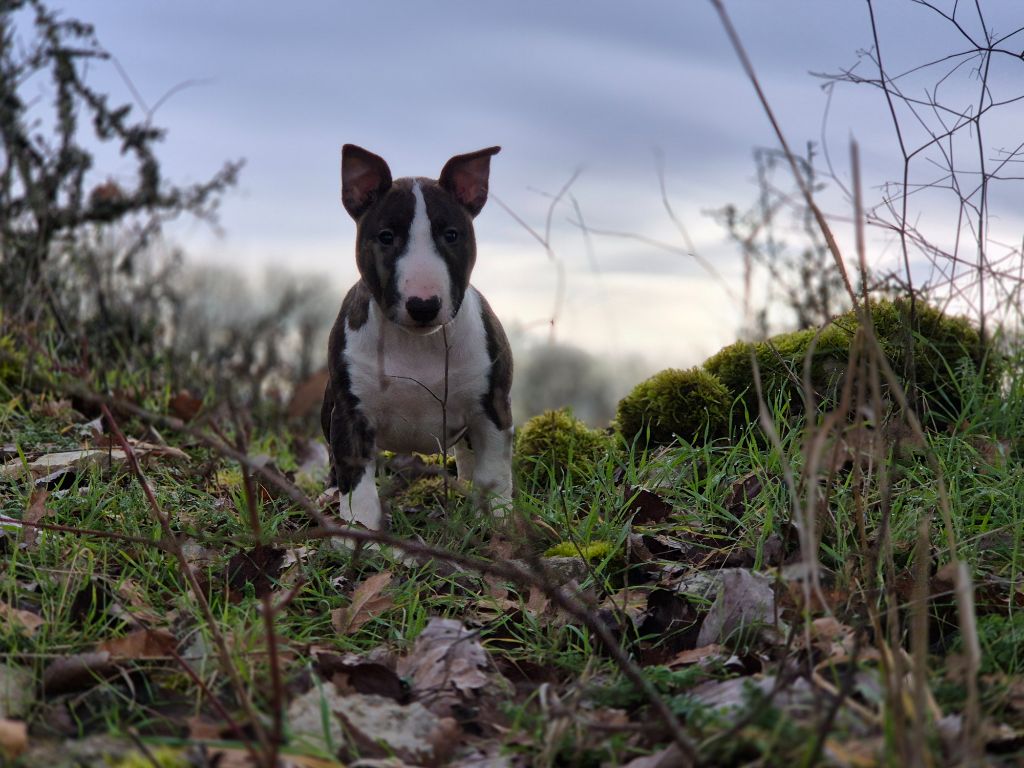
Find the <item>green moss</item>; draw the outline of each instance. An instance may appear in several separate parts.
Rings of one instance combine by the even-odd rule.
[[[945,316],[936,308],[921,302],[916,305],[914,323],[910,322],[909,300],[873,300],[871,308],[875,333],[892,367],[903,382],[909,382],[912,358],[917,401],[922,411],[931,415],[933,423],[941,420],[941,414],[955,416],[962,404],[956,382],[949,372],[967,363],[974,371],[981,371],[985,353],[979,334],[965,317]],[[842,383],[851,343],[859,326],[857,315],[852,309],[820,331],[811,329],[778,335],[760,343],[738,342],[723,349],[704,363],[705,369],[716,375],[735,397],[742,397],[750,414],[756,414],[758,406],[750,357],[756,358],[766,396],[769,400],[784,392],[799,410],[802,406],[803,381],[805,360],[810,356],[811,380],[817,399],[829,406],[834,403]],[[988,380],[995,381],[997,365],[986,368]]]
[[[550,548],[543,554],[547,557],[581,557],[585,560],[590,561],[605,559],[612,551],[612,544],[607,541],[594,541],[588,544],[582,545],[569,541],[564,541]]]
[[[583,480],[593,475],[597,465],[613,448],[612,438],[604,432],[590,428],[566,409],[548,411],[532,418],[517,431],[515,443],[516,466],[525,485],[531,490],[537,490],[546,486],[552,474],[558,482]]]
[[[837,392],[848,357],[853,332],[837,325],[831,325],[819,333],[815,328],[778,335],[760,343],[738,342],[723,349],[704,363],[704,368],[719,378],[733,396],[742,398],[751,417],[759,411],[751,357],[756,359],[763,391],[769,400],[778,392],[786,392],[792,398],[799,399],[802,394],[805,362],[810,354],[811,378],[817,398],[827,400]]]
[[[443,507],[445,502],[446,487],[445,478],[440,475],[432,475],[418,478],[392,497],[391,503],[395,506],[404,509],[434,509]]]
[[[27,359],[26,354],[17,347],[12,336],[8,335],[0,337],[0,385],[14,387],[20,384],[24,378]]]
[[[726,431],[732,396],[717,376],[701,368],[686,370],[666,369],[636,386],[633,391],[620,401],[617,412],[617,426],[627,441],[639,436],[650,444],[665,445],[679,437],[689,441],[700,440],[706,435],[712,438],[722,435]]]
[[[990,386],[998,379],[999,364],[995,358],[987,362],[985,346],[978,332],[967,318],[943,314],[939,309],[920,301],[916,303],[914,323],[910,323],[910,301],[901,299],[894,301],[872,302],[872,318],[876,334],[897,375],[905,382],[909,382],[912,358],[917,401],[923,413],[939,425],[958,415],[963,403],[956,378],[957,372],[982,373]],[[851,311],[835,322],[856,325],[856,318]]]

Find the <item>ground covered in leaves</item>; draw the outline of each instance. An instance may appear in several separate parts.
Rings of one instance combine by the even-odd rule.
[[[959,425],[921,441],[902,431],[844,422],[809,449],[802,423],[786,426],[785,406],[775,408],[782,442],[773,447],[753,425],[706,446],[679,444],[655,450],[619,444],[583,473],[522,464],[514,518],[497,523],[476,509],[437,459],[388,457],[382,481],[395,540],[361,547],[325,535],[294,494],[316,499],[324,487],[327,457],[322,443],[287,428],[258,430],[186,395],[151,394],[144,404],[155,414],[188,422],[184,430],[116,408],[105,418],[96,404],[53,391],[8,391],[0,408],[0,762],[26,766],[347,765],[634,765],[894,765],[911,749],[924,750],[923,764],[1018,764],[1024,754],[1024,597],[1024,473],[1020,432],[1024,409],[1021,381],[1015,377],[998,397],[970,399]],[[963,613],[963,585],[951,565],[953,548],[968,566],[973,612]],[[212,435],[252,459],[241,465],[199,435]],[[937,520],[944,493],[951,507],[954,531]],[[290,491],[268,478],[278,473],[293,485]],[[816,559],[800,556],[810,541]]]

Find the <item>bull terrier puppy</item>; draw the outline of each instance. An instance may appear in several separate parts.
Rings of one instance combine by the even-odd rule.
[[[512,428],[510,401],[512,358],[506,334],[484,297],[469,282],[477,254],[473,220],[487,200],[490,160],[499,146],[453,157],[444,166],[438,179],[393,178],[383,158],[349,143],[341,151],[342,204],[356,222],[356,261],[360,278],[345,297],[330,336],[328,351],[329,378],[320,419],[331,453],[334,482],[340,492],[340,516],[346,522],[379,531],[384,521],[375,479],[377,451],[439,453],[454,447],[459,479],[471,480],[478,495],[507,509],[512,493],[511,466]]]

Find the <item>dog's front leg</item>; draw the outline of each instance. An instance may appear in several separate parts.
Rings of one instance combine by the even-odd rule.
[[[361,414],[336,404],[331,415],[330,434],[331,451],[340,499],[339,513],[342,521],[350,525],[359,524],[370,530],[380,530],[382,526],[382,511],[376,485],[376,448],[373,431]]]
[[[470,428],[470,437],[473,448],[473,484],[476,492],[482,500],[490,502],[490,506],[501,517],[511,508],[512,488],[511,458],[512,454],[512,428],[500,429],[487,418],[482,418]]]

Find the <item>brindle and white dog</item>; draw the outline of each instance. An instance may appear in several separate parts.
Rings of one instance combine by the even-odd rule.
[[[328,351],[329,378],[320,419],[329,445],[335,482],[341,494],[341,519],[376,530],[383,526],[381,507],[375,481],[377,451],[436,453],[454,446],[459,478],[472,481],[475,490],[501,507],[510,502],[512,426],[510,404],[512,361],[508,342],[500,323],[482,295],[468,282],[477,256],[473,220],[487,201],[490,159],[500,148],[494,147],[450,158],[437,180],[422,178],[393,178],[384,159],[352,144],[342,149],[342,203],[356,222],[356,260],[361,279],[348,291],[331,333]]]

